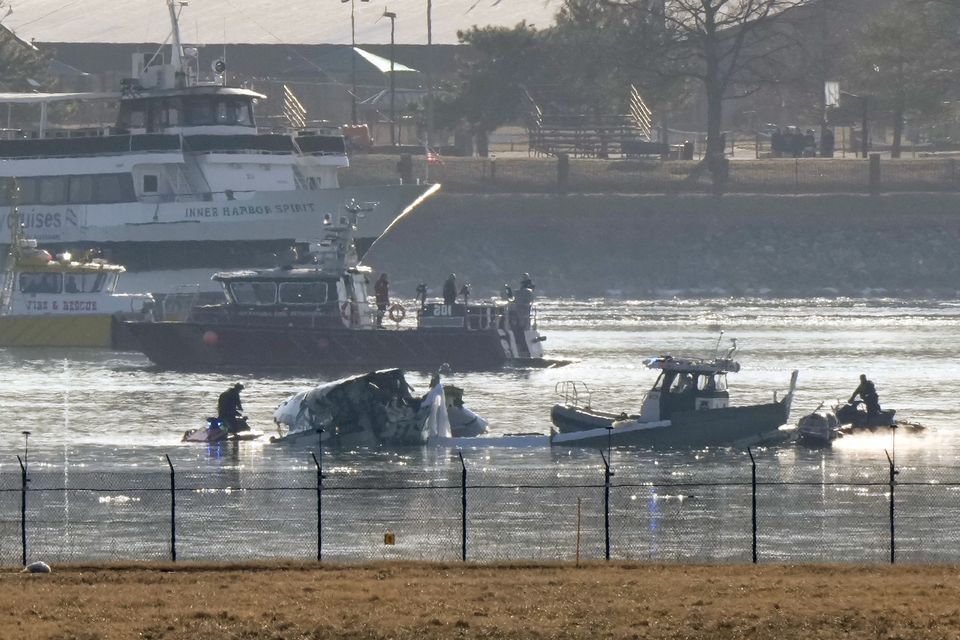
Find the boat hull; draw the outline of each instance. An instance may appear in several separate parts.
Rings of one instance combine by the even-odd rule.
[[[203,324],[192,322],[125,322],[124,326],[137,340],[141,351],[161,368],[193,370],[240,369],[252,370],[273,368],[344,371],[360,367],[367,368],[400,367],[433,370],[445,362],[458,369],[485,369],[498,367],[508,362],[497,330],[477,331],[462,331],[415,329],[324,329]]]
[[[86,347],[107,348],[113,346],[113,316],[105,314],[93,314],[89,315],[60,315],[8,316],[0,317],[0,347]]]
[[[717,446],[746,445],[785,439],[778,428],[787,422],[790,403],[786,400],[767,404],[697,411],[676,412],[670,420],[648,423],[641,423],[634,421],[622,422],[611,428],[600,428],[556,434],[550,439],[554,446],[602,448],[609,446],[630,446],[654,448],[689,448]]]

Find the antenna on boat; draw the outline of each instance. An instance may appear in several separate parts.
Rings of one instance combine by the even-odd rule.
[[[171,66],[173,67],[177,86],[185,80],[185,72],[183,66],[183,59],[185,55],[182,44],[179,25],[179,20],[176,6],[183,7],[189,4],[184,0],[166,0],[171,22]]]

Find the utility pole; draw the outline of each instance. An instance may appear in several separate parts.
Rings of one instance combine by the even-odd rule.
[[[432,71],[433,62],[432,45],[432,0],[427,0],[427,61],[425,71],[425,77],[427,85],[427,96],[426,115],[427,119],[426,128],[426,144],[428,152],[431,150],[433,142],[434,114],[434,105]]]
[[[395,75],[394,71],[395,59],[395,22],[397,13],[385,10],[382,16],[390,19],[391,26],[390,39],[390,118],[390,134],[391,146],[396,146],[395,115]]]
[[[357,79],[356,56],[355,19],[355,0],[341,0],[342,3],[350,2],[351,6],[351,49],[350,53],[351,59],[351,120],[354,125],[358,124],[357,97]],[[362,2],[368,2],[371,0],[359,0]]]

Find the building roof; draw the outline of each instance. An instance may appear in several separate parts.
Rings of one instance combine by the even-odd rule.
[[[352,3],[327,0],[308,2],[300,0],[275,0],[269,4],[269,11],[264,11],[265,3],[253,0],[202,0],[183,7],[180,22],[183,41],[196,44],[231,43],[266,44],[349,44],[351,40],[350,17]],[[33,0],[14,4],[14,10],[2,23],[26,41],[51,42],[95,42],[114,43],[163,42],[170,31],[166,3],[162,0]],[[457,44],[457,31],[476,25],[513,26],[522,21],[542,28],[550,25],[563,0],[432,0],[433,43]],[[427,0],[354,0],[356,23],[356,42],[360,44],[384,44],[390,41],[390,21],[381,17],[386,7],[397,15],[395,22],[395,43],[400,44],[425,44],[427,37]]]

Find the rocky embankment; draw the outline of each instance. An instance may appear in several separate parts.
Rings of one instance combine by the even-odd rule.
[[[743,295],[782,296],[915,296],[953,298],[960,294],[960,194],[824,195],[778,196],[771,195],[691,196],[633,195],[477,195],[440,193],[400,222],[375,244],[363,262],[375,269],[389,271],[396,296],[412,297],[416,282],[423,280],[436,293],[448,273],[454,272],[480,296],[492,294],[506,282],[515,286],[521,273],[530,271],[542,295],[587,297],[609,295],[645,297]]]

